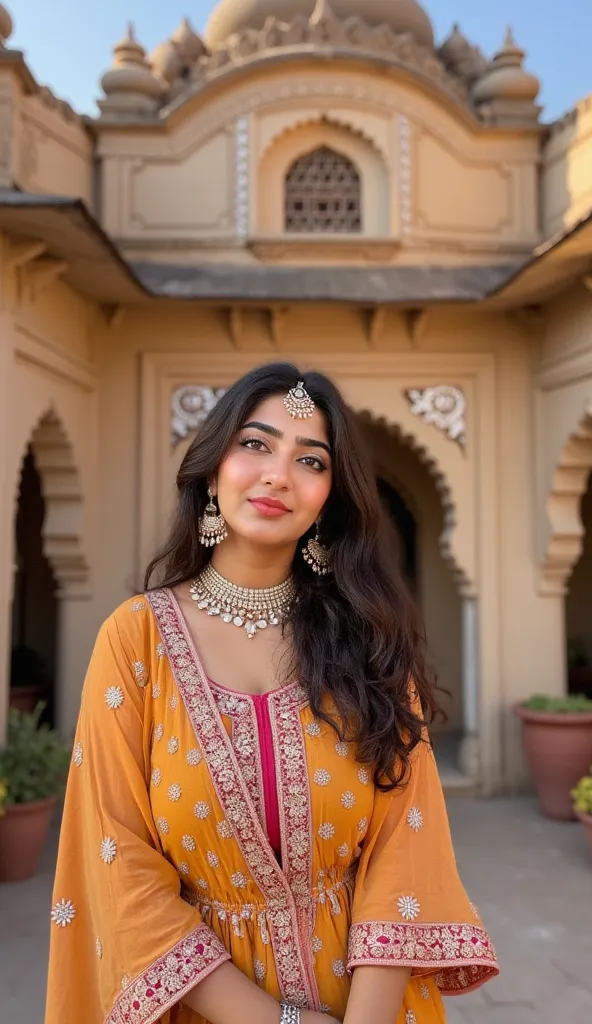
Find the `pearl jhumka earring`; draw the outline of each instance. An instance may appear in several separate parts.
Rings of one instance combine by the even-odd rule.
[[[226,525],[226,520],[214,503],[214,496],[209,486],[208,493],[209,501],[206,507],[203,515],[199,518],[198,527],[198,538],[200,543],[207,547],[211,547],[220,543],[226,539],[228,535]]]

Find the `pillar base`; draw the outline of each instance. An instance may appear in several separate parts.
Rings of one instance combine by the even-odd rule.
[[[463,737],[461,741],[459,753],[459,770],[466,776],[474,782],[478,782],[480,773],[480,746],[479,737],[475,734],[468,734]]]

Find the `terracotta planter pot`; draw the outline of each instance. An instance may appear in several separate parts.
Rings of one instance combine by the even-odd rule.
[[[586,831],[587,837],[590,847],[592,852],[592,815],[577,811],[575,811],[577,816],[582,823]]]
[[[10,690],[10,695],[9,699],[10,707],[25,713],[33,713],[37,704],[43,697],[44,693],[43,688],[38,686],[24,686],[22,687],[16,687]]]
[[[543,814],[548,817],[559,820],[575,820],[571,791],[582,777],[587,774],[592,764],[592,713],[556,714],[532,710],[517,704],[513,710],[522,720],[523,744]]]
[[[12,882],[24,880],[34,875],[37,870],[40,858],[47,835],[53,810],[56,802],[54,797],[28,803],[9,806],[0,820],[0,882]]]

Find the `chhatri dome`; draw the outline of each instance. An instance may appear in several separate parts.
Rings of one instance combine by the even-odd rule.
[[[212,49],[220,48],[230,35],[248,28],[262,29],[269,16],[288,23],[298,16],[310,18],[317,5],[317,0],[221,0],[211,14],[205,33],[205,42]],[[329,5],[334,14],[341,19],[357,16],[373,27],[386,24],[397,34],[410,33],[418,43],[431,47],[435,44],[431,21],[422,6],[414,0],[329,0]]]

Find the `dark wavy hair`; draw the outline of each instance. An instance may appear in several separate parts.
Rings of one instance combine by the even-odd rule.
[[[145,590],[158,586],[173,587],[194,578],[203,570],[212,553],[198,542],[198,522],[207,502],[207,486],[245,423],[258,405],[271,396],[284,395],[300,380],[325,417],[333,456],[333,485],[322,519],[322,541],[332,549],[333,574],[317,578],[299,555],[300,549],[314,530],[298,543],[293,567],[298,597],[291,618],[294,675],[306,689],[312,712],[333,726],[341,739],[355,744],[358,760],[372,768],[376,785],[387,792],[405,780],[411,753],[424,738],[424,724],[430,724],[438,710],[434,679],[426,664],[424,627],[400,574],[393,549],[393,537],[379,497],[374,473],[354,416],[333,382],[318,372],[303,373],[287,362],[261,366],[242,377],[225,393],[208,416],[183,459],[177,478],[178,503],[168,541],[146,570]]]

